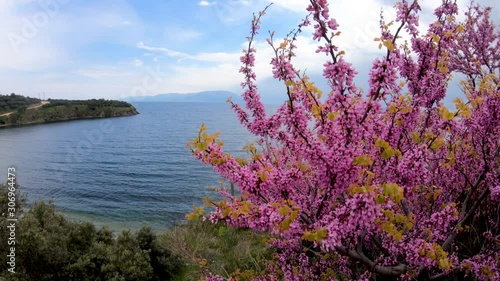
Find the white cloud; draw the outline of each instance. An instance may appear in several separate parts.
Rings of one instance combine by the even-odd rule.
[[[243,53],[239,50],[232,52],[203,52],[191,54],[187,54],[183,53],[185,59],[178,61],[173,65],[163,65],[163,67],[168,67],[168,76],[163,78],[160,85],[153,90],[148,92],[148,95],[161,93],[176,92],[182,93],[209,90],[225,90],[240,91],[240,84],[244,78],[243,74],[238,72],[241,66],[240,57]],[[297,42],[298,49],[297,56],[294,60],[294,65],[301,70],[307,69],[307,74],[314,75],[320,75],[324,59],[324,55],[315,53],[317,43],[306,37],[299,36]],[[273,74],[270,65],[270,60],[274,55],[273,51],[268,44],[263,40],[254,42],[254,47],[257,48],[256,60],[254,70],[260,83],[271,78]],[[167,56],[171,52],[166,52],[165,48],[159,47],[150,47],[141,45],[141,48],[146,48],[151,51],[157,52]],[[239,46],[243,49],[247,48],[246,42]]]
[[[237,89],[242,77],[240,73],[238,73],[238,67],[234,64],[221,64],[207,67],[194,65],[188,66],[175,66],[173,69],[173,75],[164,82],[158,93],[178,92],[182,93],[195,92],[207,90],[219,90],[224,89],[233,90]]]
[[[211,2],[203,0],[204,1],[199,1],[198,5],[201,6],[212,6],[216,4],[216,2],[214,1]]]
[[[136,46],[141,49],[147,50],[153,52],[161,53],[168,57],[188,57],[188,55],[182,52],[177,51],[166,48],[160,47],[154,47],[146,46],[143,42],[139,42]]]
[[[58,28],[53,24],[57,19],[57,13],[49,15],[43,11],[38,11],[35,13],[20,13],[21,8],[25,5],[33,5],[28,1],[1,1],[0,8],[0,16],[2,23],[0,26],[0,33],[2,40],[0,40],[0,69],[25,70],[34,71],[57,65],[63,62],[67,57],[67,52],[45,35],[50,31]]]
[[[241,55],[241,53],[236,53],[218,52],[214,52],[212,53],[199,53],[193,56],[191,56],[188,58],[195,60],[206,62],[221,63],[237,63],[239,62],[239,58]]]
[[[157,47],[147,46],[142,42],[137,43],[137,48],[144,49],[153,52],[161,54],[167,57],[179,57],[179,58],[191,60],[203,62],[224,63],[238,63],[241,53],[215,52],[203,52],[191,55],[191,54],[184,53],[166,48],[162,47]],[[149,53],[144,55],[150,55]]]
[[[140,67],[144,65],[143,61],[138,59],[134,59],[136,60],[133,60],[132,64],[136,67]]]
[[[133,73],[122,70],[120,70],[115,67],[111,67],[103,66],[104,67],[89,68],[76,70],[74,73],[83,76],[90,78],[97,79],[113,77],[129,77],[133,75]]]

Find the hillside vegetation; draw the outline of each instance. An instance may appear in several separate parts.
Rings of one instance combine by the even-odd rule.
[[[12,93],[13,94],[7,95],[0,95],[0,114],[1,114],[21,109],[26,109],[28,106],[41,103],[41,100],[36,98],[26,97]]]
[[[128,116],[138,114],[137,110],[131,104],[120,101],[100,99],[82,100],[60,100],[51,99],[44,101],[37,99],[25,97],[18,95],[12,94],[8,96],[0,96],[0,127],[34,124],[69,120],[98,118]]]

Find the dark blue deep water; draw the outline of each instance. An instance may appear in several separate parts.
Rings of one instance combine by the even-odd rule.
[[[202,122],[206,123],[210,132],[220,131],[226,151],[243,156],[241,148],[253,137],[240,125],[228,104],[191,103],[135,103],[140,115],[127,117],[73,121],[0,129],[0,182],[6,182],[8,167],[15,166],[18,183],[27,194],[29,203],[39,200],[52,200],[59,210],[74,219],[89,220],[99,225],[107,225],[116,230],[128,228],[137,229],[146,224],[160,230],[184,219],[184,215],[191,210],[192,204],[201,205],[205,195],[216,195],[208,187],[217,185],[220,178],[209,166],[205,166],[191,156],[186,143],[195,137]]]

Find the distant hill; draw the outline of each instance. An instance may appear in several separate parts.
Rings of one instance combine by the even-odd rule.
[[[131,97],[125,98],[126,101],[133,102],[193,102],[216,103],[224,103],[227,101],[228,97],[232,97],[233,102],[242,103],[243,99],[239,95],[232,92],[226,91],[202,91],[204,92],[182,94],[176,93],[161,94],[153,96],[141,96]]]

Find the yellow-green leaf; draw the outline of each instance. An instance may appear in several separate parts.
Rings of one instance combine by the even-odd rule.
[[[368,154],[363,154],[365,155],[361,155],[354,158],[353,163],[355,165],[368,166],[372,165],[373,161],[373,158]]]
[[[443,258],[439,259],[437,263],[438,265],[441,269],[445,269],[446,270],[450,268],[450,266],[448,258],[444,257],[446,258]]]
[[[402,233],[400,232],[396,232],[394,236],[394,237],[396,241],[396,242],[400,242],[402,239]]]
[[[391,148],[390,149],[389,147],[384,149],[381,155],[382,158],[386,159],[390,158],[395,155],[395,151]]]
[[[383,45],[388,48],[389,51],[393,51],[395,49],[394,45],[391,40],[385,40],[384,42],[383,40]]]
[[[317,232],[317,239],[320,240],[324,239],[327,235],[327,229],[323,228],[320,228]]]
[[[381,204],[385,203],[385,197],[380,195],[376,197],[375,200],[377,204]]]
[[[331,121],[333,121],[337,115],[339,113],[334,112],[330,112],[329,114],[328,112],[328,119]]]
[[[198,214],[194,213],[189,213],[191,214],[187,214],[186,217],[187,220],[197,220],[200,216]]]
[[[305,232],[304,233],[302,239],[303,237],[303,241],[304,240],[312,242],[316,240],[316,234],[312,232],[307,231]]]

